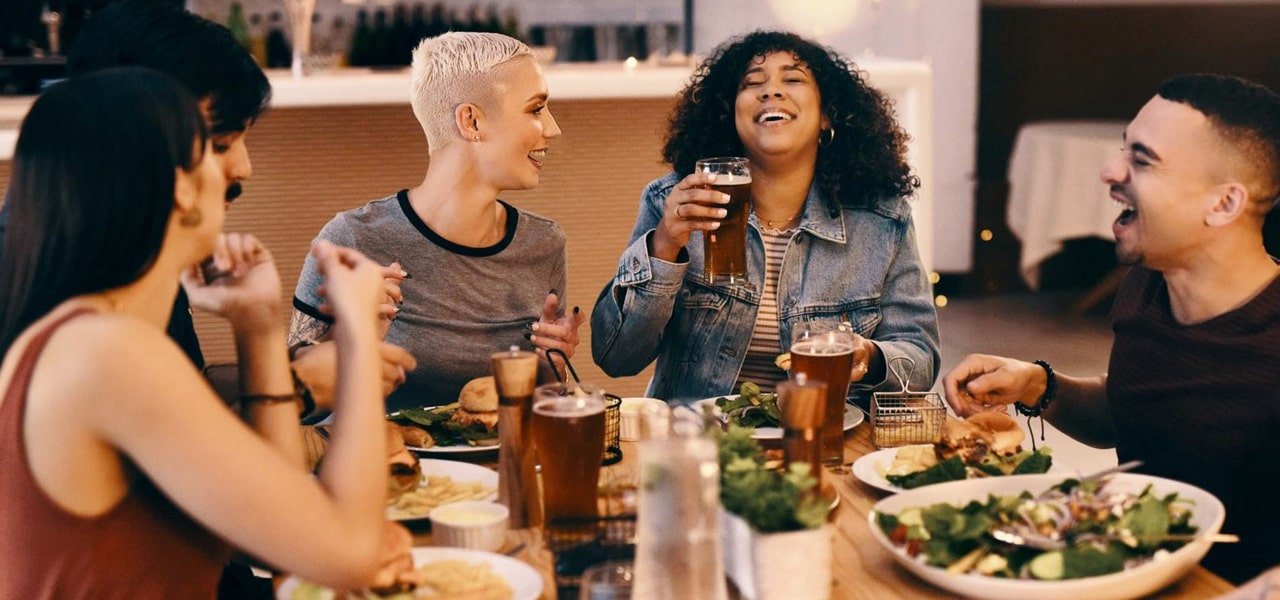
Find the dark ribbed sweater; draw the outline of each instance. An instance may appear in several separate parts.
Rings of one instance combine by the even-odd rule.
[[[1215,545],[1203,565],[1237,584],[1280,562],[1280,381],[1280,277],[1243,306],[1202,323],[1182,326],[1172,315],[1167,285],[1161,273],[1134,267],[1120,287],[1112,313],[1115,337],[1107,383],[1107,397],[1118,440],[1117,451],[1121,462],[1138,458],[1146,462],[1139,471],[1193,484],[1215,494],[1227,508],[1224,532],[1240,534],[1242,543]]]

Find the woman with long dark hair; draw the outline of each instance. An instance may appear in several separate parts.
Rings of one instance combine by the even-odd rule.
[[[919,257],[907,199],[920,184],[905,159],[907,137],[894,118],[891,103],[840,55],[792,33],[758,31],[722,45],[703,63],[680,96],[671,121],[662,155],[675,171],[645,188],[630,243],[619,262],[619,273],[601,293],[592,316],[592,357],[612,376],[636,374],[656,358],[659,363],[647,395],[661,398],[687,400],[731,393],[739,382],[752,381],[767,389],[787,376],[774,362],[789,345],[792,328],[803,322],[850,323],[856,335],[852,396],[865,406],[868,391],[903,385],[886,367],[888,359],[904,355],[915,361],[909,384],[914,389],[930,388],[939,362],[937,324],[928,283]],[[713,180],[694,170],[697,159],[740,155],[750,159],[752,196],[747,239],[747,285],[710,285],[703,276],[703,235],[720,227],[727,195],[703,188]]]
[[[384,524],[385,445],[376,333],[383,272],[359,253],[323,244],[313,250],[326,278],[326,309],[333,313],[339,358],[334,442],[318,479],[289,457],[302,455],[270,446],[226,408],[175,343],[165,336],[165,326],[180,282],[208,290],[235,334],[240,359],[242,403],[254,412],[256,427],[296,427],[298,410],[279,313],[280,282],[270,254],[251,236],[221,236],[228,182],[211,155],[209,136],[193,99],[178,84],[156,71],[127,67],[58,83],[36,100],[21,127],[7,197],[10,230],[0,269],[0,490],[0,597],[211,597],[233,546],[285,570],[337,587],[352,588],[394,580],[407,561],[408,534]],[[195,265],[212,254],[229,275],[205,282]]]

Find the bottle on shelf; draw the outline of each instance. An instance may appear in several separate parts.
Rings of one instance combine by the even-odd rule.
[[[409,64],[414,41],[412,37],[407,8],[402,4],[396,4],[393,10],[393,15],[389,33],[389,55],[386,62],[390,65],[405,65]]]
[[[227,28],[236,42],[246,50],[252,50],[252,45],[250,31],[243,12],[243,8],[240,2],[233,2],[230,6],[228,17],[226,23]]]
[[[503,28],[499,13],[497,6],[492,4],[488,6],[485,20],[483,26],[483,31],[494,33],[503,33]]]
[[[368,12],[362,9],[357,12],[356,23],[352,36],[347,62],[351,66],[367,67],[372,66],[373,32],[369,22]]]
[[[280,11],[273,11],[269,18],[270,25],[266,40],[267,68],[289,68],[292,63],[292,51],[283,30],[282,17]]]
[[[412,41],[409,48],[411,52],[421,40],[431,35],[426,15],[426,7],[421,3],[416,3],[412,10],[412,15],[410,23],[410,37]]]
[[[422,37],[434,37],[440,35],[449,31],[450,25],[448,18],[447,12],[443,4],[437,3],[430,8],[430,15],[427,21],[427,30]]]
[[[370,65],[376,67],[384,67],[390,65],[393,53],[391,45],[390,29],[387,20],[387,15],[385,9],[379,9],[374,14],[370,48]]]
[[[516,9],[512,6],[508,6],[505,10],[504,16],[501,27],[501,33],[520,40],[525,41],[518,19]]]
[[[254,13],[249,17],[250,31],[250,44],[249,49],[250,53],[258,64],[264,68],[267,64],[267,54],[265,21],[260,13]]]

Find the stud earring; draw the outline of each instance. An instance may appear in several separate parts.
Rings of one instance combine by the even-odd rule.
[[[191,228],[199,226],[202,222],[203,216],[198,207],[192,207],[191,209],[180,212],[179,224],[184,227]]]

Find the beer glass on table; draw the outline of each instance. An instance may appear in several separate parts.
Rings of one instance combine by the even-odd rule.
[[[704,232],[704,246],[705,274],[707,283],[715,285],[728,285],[745,283],[747,279],[746,264],[746,236],[748,207],[751,200],[751,177],[748,159],[739,157],[705,158],[695,162],[695,172],[716,174],[715,182],[703,186],[709,189],[727,194],[730,198],[728,205],[712,205],[726,210],[727,214],[721,221],[718,229]]]
[[[822,431],[822,464],[832,467],[843,466],[843,429],[844,415],[853,364],[855,341],[852,329],[844,323],[815,322],[796,323],[792,331],[792,343],[790,348],[792,377],[804,372],[810,381],[824,382],[827,386]]]
[[[541,466],[543,494],[544,520],[547,526],[599,517],[597,494],[605,432],[605,400],[601,390],[586,385],[567,391],[559,384],[550,384],[537,387],[532,410],[532,435]]]

